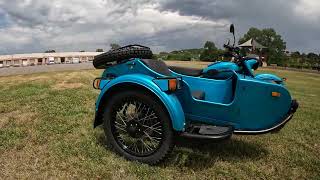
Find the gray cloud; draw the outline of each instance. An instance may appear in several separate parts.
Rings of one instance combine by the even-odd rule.
[[[218,0],[202,0],[194,1],[190,0],[176,1],[166,0],[159,8],[163,11],[176,11],[183,15],[194,15],[204,17],[212,20],[227,19],[235,24],[239,35],[243,35],[251,27],[266,28],[270,27],[275,29],[278,33],[282,35],[287,42],[287,47],[291,50],[298,50],[319,52],[320,36],[317,32],[320,32],[320,12],[316,10],[310,12],[310,14],[306,14],[313,5],[314,9],[320,8],[320,3],[317,1],[308,0],[308,3],[302,0],[294,0],[290,1],[284,0],[267,0],[269,1],[259,0],[252,1],[244,0],[226,0],[222,1]]]
[[[271,27],[281,34],[287,42],[289,50],[318,51],[320,26],[318,22],[320,18],[318,10],[320,3],[310,0],[294,0],[290,1],[278,0],[263,1],[233,0],[220,1],[216,0],[178,0],[129,0],[125,1],[107,0],[90,0],[85,1],[73,0],[54,0],[50,1],[34,0],[5,0],[0,2],[0,54],[31,52],[41,52],[48,49],[55,49],[59,51],[95,50],[97,48],[107,49],[110,43],[115,42],[124,45],[130,43],[140,43],[150,46],[156,51],[172,50],[182,48],[194,48],[202,46],[205,40],[212,40],[221,46],[229,36],[227,32],[228,26],[231,22],[236,23],[237,36],[243,35],[251,26],[260,28]]]

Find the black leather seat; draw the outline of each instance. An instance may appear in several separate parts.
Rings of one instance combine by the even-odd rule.
[[[172,74],[169,70],[167,65],[163,62],[165,61],[160,60],[148,59],[142,59],[141,61],[147,66],[154,71],[160,74],[167,76],[172,76]]]
[[[172,76],[172,74],[169,70],[169,69],[177,73],[180,74],[191,76],[201,76],[202,74],[202,69],[195,68],[191,68],[178,66],[169,66],[169,68],[168,67],[165,63],[165,62],[161,60],[147,59],[141,59],[142,62],[151,69],[160,74],[167,76]]]
[[[189,76],[201,76],[202,74],[202,69],[196,68],[192,68],[177,66],[169,66],[169,69],[179,74],[181,74]]]
[[[167,76],[172,76],[172,74],[169,70],[168,66],[162,61],[161,60],[145,59],[140,60],[147,66],[154,71],[160,74]],[[202,71],[202,69],[188,68],[182,67],[170,66],[170,68],[171,70],[180,74],[182,74],[192,76],[200,76]],[[198,90],[192,92],[192,96],[197,99],[201,100],[205,100],[205,93],[202,91]]]

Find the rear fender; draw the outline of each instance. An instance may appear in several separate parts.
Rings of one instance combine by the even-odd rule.
[[[102,89],[100,94],[96,102],[96,113],[95,126],[96,126],[102,123],[97,117],[99,117],[99,113],[101,113],[100,109],[103,102],[108,100],[107,94],[114,88],[129,85],[142,87],[155,95],[163,104],[167,110],[169,115],[171,119],[174,130],[179,131],[184,131],[185,119],[184,112],[180,103],[178,99],[174,93],[167,93],[161,90],[161,89],[154,81],[153,83],[154,78],[146,75],[138,74],[127,74],[129,75],[124,75],[116,78],[112,80],[105,84],[105,85]]]

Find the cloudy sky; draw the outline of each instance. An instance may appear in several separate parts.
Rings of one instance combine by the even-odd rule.
[[[251,27],[265,28],[272,27],[280,34],[287,43],[287,48],[292,51],[297,50],[307,52],[315,52],[320,53],[320,0],[314,0],[197,0],[81,0],[0,0],[0,54],[35,52],[42,52],[49,49],[54,49],[58,51],[77,51],[82,50],[93,51],[97,48],[108,50],[110,43],[117,43],[123,45],[134,43],[138,43],[152,47],[155,52],[186,48],[197,48],[203,45],[204,41],[211,40],[221,47],[230,34],[227,33],[229,24],[234,23],[236,27],[237,37],[242,36]]]

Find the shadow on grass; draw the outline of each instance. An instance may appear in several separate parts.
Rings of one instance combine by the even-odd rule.
[[[177,137],[176,140],[176,146],[171,154],[167,160],[157,166],[163,167],[172,166],[184,168],[189,168],[195,170],[200,170],[209,168],[214,166],[215,163],[219,161],[232,163],[258,160],[262,158],[268,154],[268,152],[262,145],[255,142],[248,142],[243,140],[239,140],[235,138],[225,140],[215,141],[202,140]],[[102,146],[109,148],[107,145],[106,140],[104,133],[101,130],[100,133],[96,133],[97,143]]]
[[[268,154],[268,151],[261,145],[257,143],[249,142],[232,138],[226,140],[214,141],[191,139],[178,137],[177,140],[176,147],[170,157],[168,162],[164,162],[164,166],[168,166],[172,165],[176,166],[189,168],[195,170],[199,170],[208,168],[214,166],[215,163],[219,161],[232,163],[250,161],[254,161],[264,157]]]

